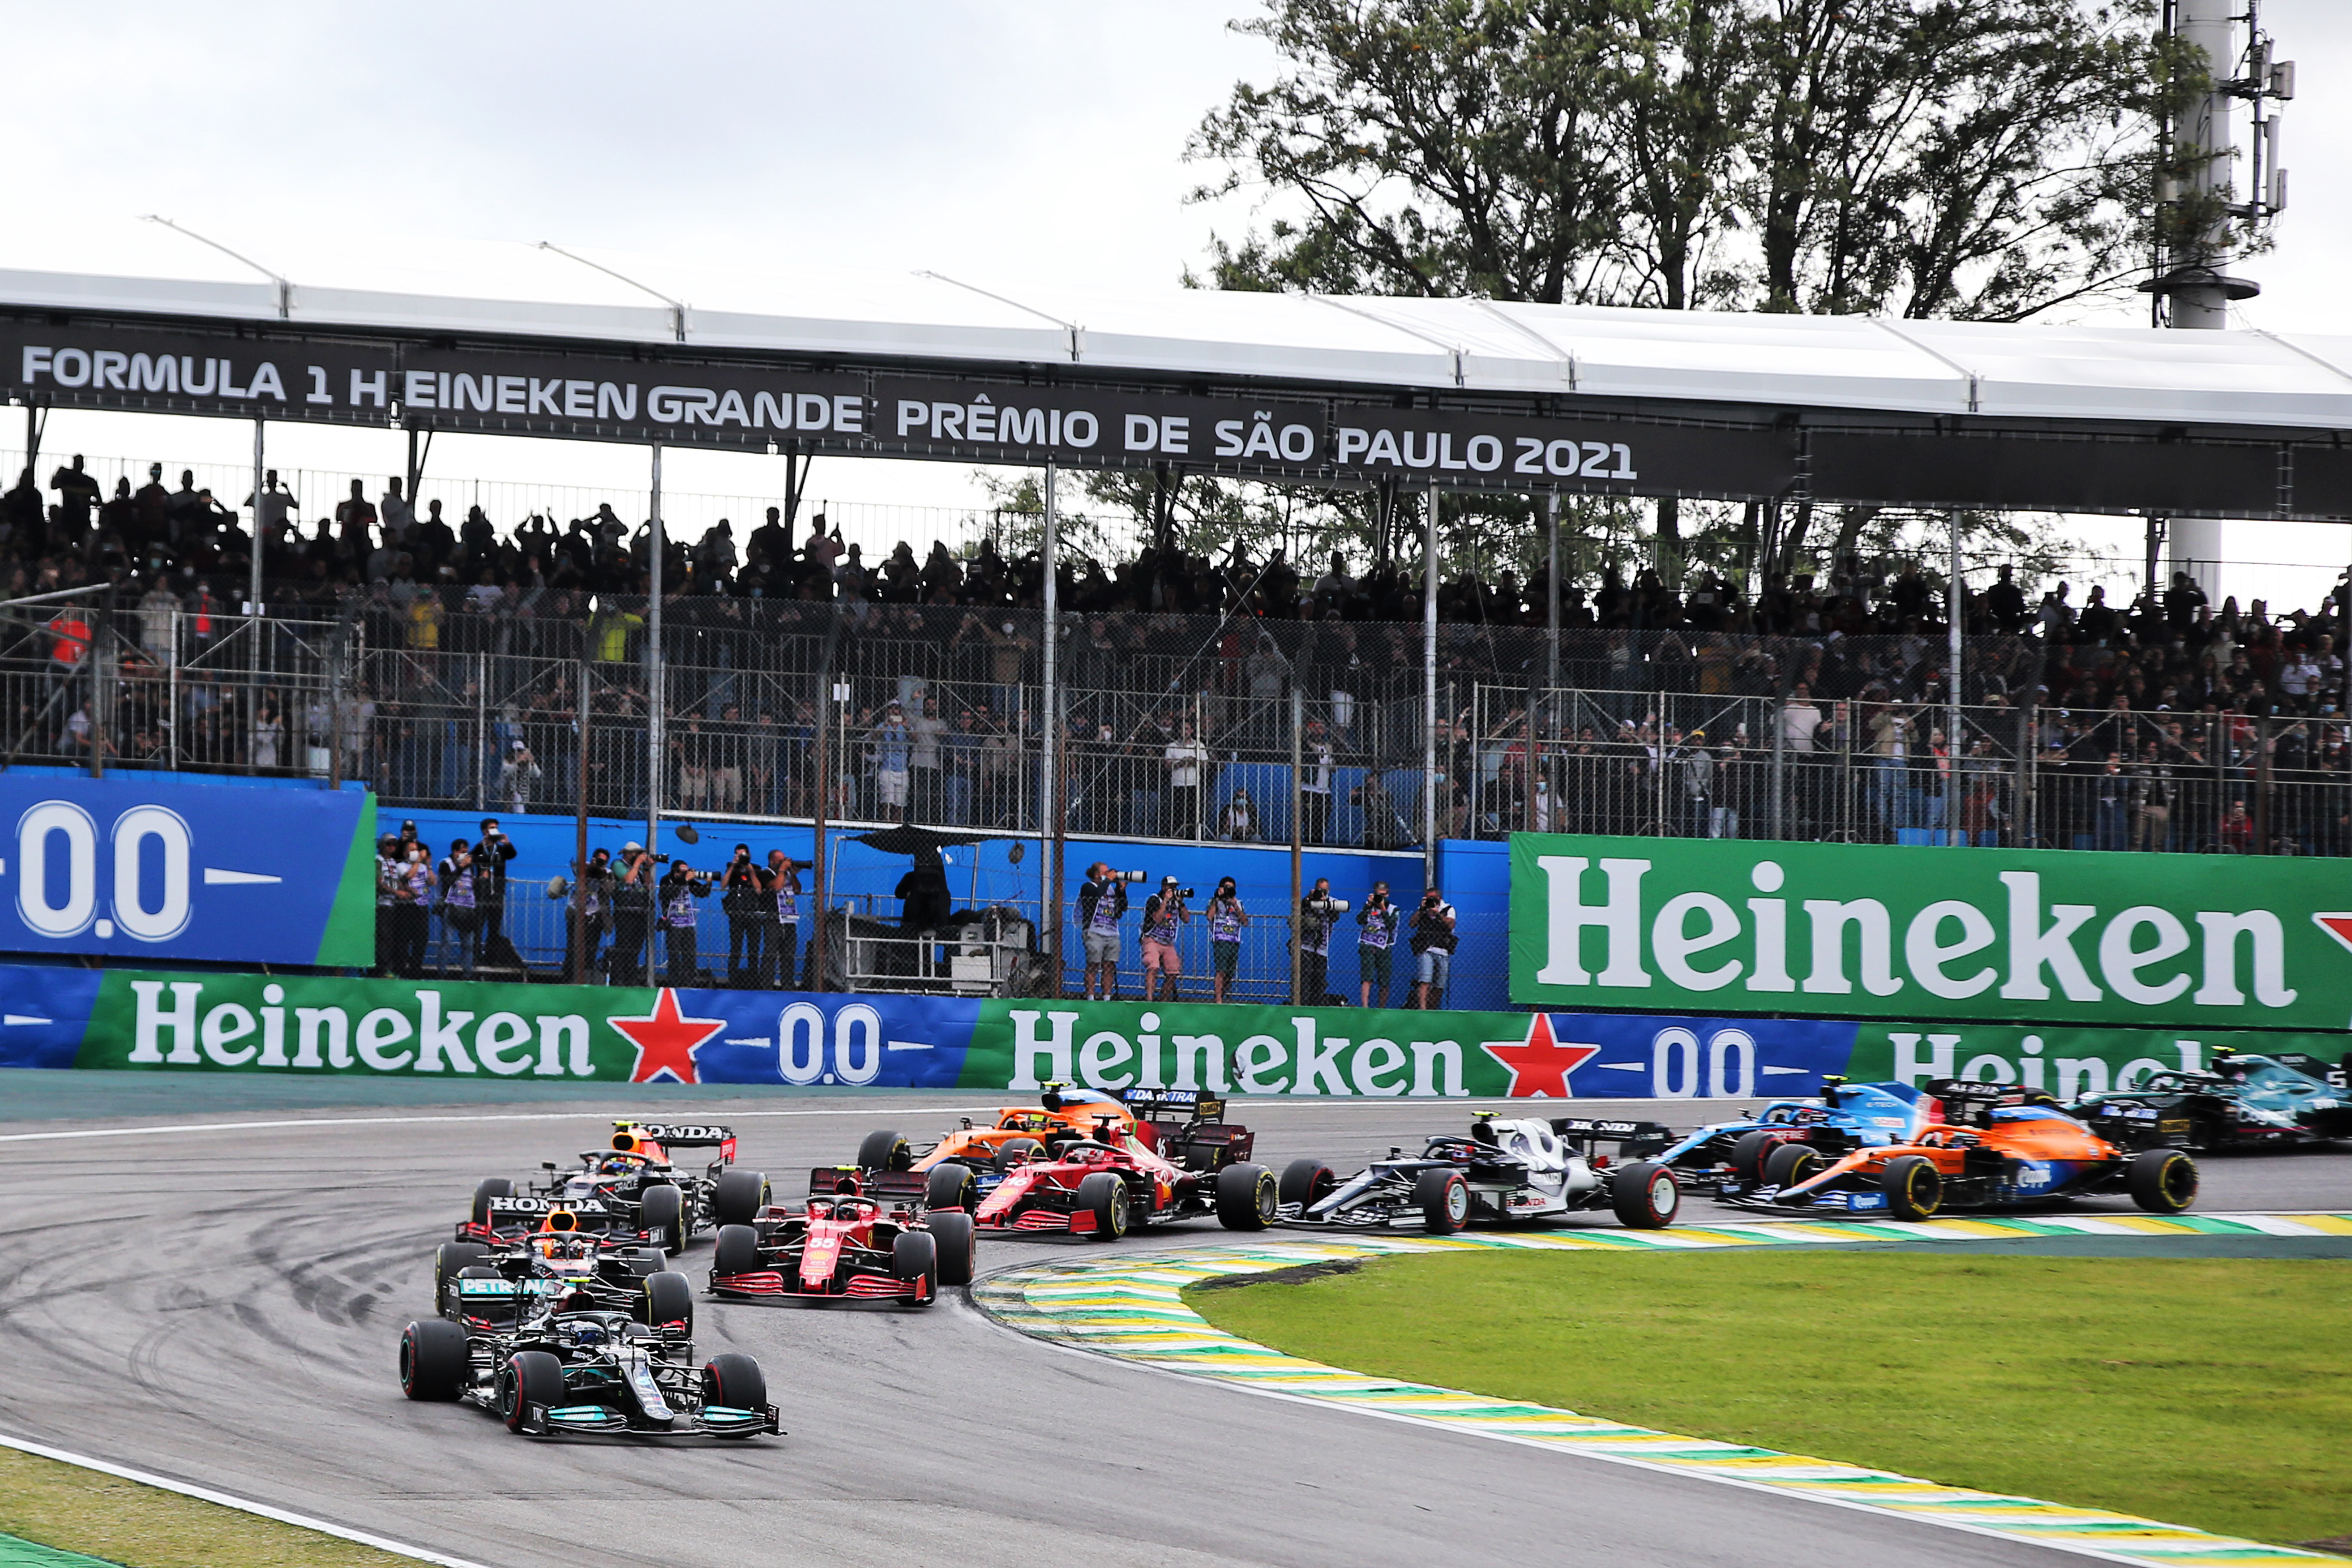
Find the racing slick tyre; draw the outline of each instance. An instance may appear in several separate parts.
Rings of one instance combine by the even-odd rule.
[[[934,1211],[927,1216],[926,1225],[935,1243],[938,1256],[938,1283],[952,1287],[970,1286],[976,1271],[976,1235],[971,1216],[961,1209]]]
[[[710,1205],[712,1218],[717,1225],[752,1224],[770,1201],[769,1184],[761,1173],[732,1167],[721,1171],[713,1187]]]
[[[446,1401],[459,1397],[467,1364],[467,1337],[462,1329],[444,1319],[413,1321],[404,1330],[399,1346],[399,1366],[402,1387],[407,1398],[416,1401]]]
[[[638,1279],[667,1268],[667,1257],[659,1247],[643,1247],[634,1249],[627,1257],[628,1265]]]
[[[1242,1232],[1265,1230],[1274,1220],[1279,1198],[1278,1182],[1270,1170],[1254,1163],[1237,1163],[1218,1171],[1215,1180],[1215,1207],[1218,1219],[1223,1227]]]
[[[2134,1156],[2127,1168],[2127,1182],[2132,1199],[2138,1207],[2151,1213],[2168,1214],[2184,1211],[2195,1202],[2199,1188],[2199,1175],[2193,1160],[2179,1150],[2150,1150]]]
[[[994,1166],[1000,1173],[1041,1157],[1045,1153],[1043,1144],[1035,1139],[1020,1138],[1009,1141],[998,1149],[993,1158]]]
[[[565,1390],[560,1360],[544,1351],[520,1351],[512,1354],[498,1374],[496,1407],[511,1432],[521,1433],[532,1405],[552,1408],[563,1403]]]
[[[491,1199],[513,1196],[512,1182],[506,1178],[486,1178],[478,1184],[473,1197],[470,1213],[471,1222],[478,1226],[486,1226],[489,1223],[488,1204]]]
[[[1638,1162],[1612,1170],[1610,1181],[1610,1200],[1620,1223],[1630,1228],[1664,1228],[1671,1225],[1680,1206],[1679,1184],[1669,1167],[1652,1162]]]
[[[480,1244],[450,1242],[442,1244],[436,1250],[435,1261],[435,1278],[436,1310],[446,1314],[451,1305],[452,1287],[463,1268],[486,1263],[489,1249]]]
[[[1735,1142],[1730,1153],[1729,1162],[1734,1178],[1744,1186],[1755,1186],[1764,1180],[1764,1165],[1771,1151],[1787,1142],[1782,1133],[1759,1129],[1742,1134]]]
[[[1278,1203],[1285,1207],[1296,1204],[1303,1216],[1305,1210],[1334,1190],[1337,1178],[1328,1166],[1315,1160],[1304,1159],[1291,1162],[1282,1173],[1278,1186]]]
[[[1933,1162],[1924,1156],[1906,1155],[1888,1163],[1881,1173],[1880,1181],[1891,1217],[1906,1221],[1923,1221],[1931,1217],[1940,1207],[1943,1192],[1943,1176]]]
[[[1777,1190],[1784,1190],[1810,1178],[1820,1172],[1822,1162],[1818,1152],[1804,1143],[1784,1142],[1769,1153],[1763,1163],[1763,1184]]]
[[[640,1194],[640,1226],[665,1253],[674,1255],[683,1251],[686,1241],[683,1194],[677,1185],[662,1184],[645,1187]]]
[[[685,1274],[667,1270],[647,1276],[644,1281],[644,1293],[637,1309],[641,1321],[653,1327],[683,1322],[685,1333],[690,1338],[695,1324],[695,1301],[691,1285]]]
[[[950,1162],[934,1167],[926,1174],[925,1208],[935,1215],[949,1211],[969,1212],[974,1205],[976,1178],[971,1168],[959,1163]]]
[[[1459,1171],[1433,1170],[1423,1172],[1415,1180],[1414,1200],[1423,1214],[1425,1227],[1432,1234],[1454,1234],[1466,1226],[1470,1211],[1470,1194],[1466,1181]]]
[[[901,1281],[919,1281],[919,1289],[910,1304],[928,1307],[936,1300],[939,1274],[938,1246],[932,1236],[923,1231],[901,1231],[893,1243],[894,1273]]]
[[[704,1404],[740,1409],[764,1410],[767,1405],[763,1373],[753,1357],[738,1352],[723,1352],[713,1356],[704,1368]]]
[[[714,1277],[736,1276],[758,1271],[761,1267],[757,1232],[749,1225],[730,1225],[721,1227],[715,1235],[711,1270]]]
[[[1119,1176],[1107,1172],[1097,1172],[1085,1177],[1075,1194],[1077,1209],[1091,1212],[1095,1218],[1094,1239],[1101,1241],[1118,1240],[1128,1232],[1129,1217],[1129,1195],[1125,1183]]]
[[[886,1130],[868,1133],[861,1142],[856,1159],[859,1169],[871,1171],[903,1170],[910,1168],[912,1163],[911,1149],[906,1139],[897,1131]]]

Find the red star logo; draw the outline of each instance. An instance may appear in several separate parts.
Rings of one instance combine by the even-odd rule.
[[[2348,950],[2352,950],[2352,913],[2313,913],[2313,921]]]
[[[1512,1073],[1508,1094],[1514,1098],[1538,1097],[1574,1098],[1567,1079],[1571,1071],[1600,1051],[1600,1046],[1558,1042],[1548,1013],[1536,1013],[1524,1043],[1482,1043],[1482,1048]]]
[[[699,1082],[693,1054],[725,1026],[725,1020],[682,1017],[674,988],[663,988],[650,1016],[636,1018],[609,1017],[608,1023],[635,1045],[639,1053],[629,1081],[635,1083],[653,1081],[666,1075],[684,1084]]]

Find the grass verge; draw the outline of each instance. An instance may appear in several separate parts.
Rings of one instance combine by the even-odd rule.
[[[2352,1531],[2352,1261],[1756,1252],[1694,1255],[1491,1253],[1378,1259],[1356,1273],[1186,1292],[1189,1304],[1225,1331],[1328,1364],[1582,1412],[1661,1429],[1895,1470],[1948,1484],[2112,1510],[2258,1540],[2291,1543]]]
[[[415,1561],[263,1517],[11,1449],[0,1448],[0,1533],[137,1568],[414,1568]]]

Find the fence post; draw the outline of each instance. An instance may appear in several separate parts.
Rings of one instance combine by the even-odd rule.
[[[175,772],[180,764],[180,749],[178,745],[178,729],[180,718],[179,682],[182,611],[175,606],[170,613],[171,618],[167,656],[167,711],[165,721],[167,766]]]
[[[1965,592],[1963,584],[1961,546],[1961,513],[1956,509],[1947,512],[1949,541],[1948,591],[1948,636],[1947,775],[1945,784],[1948,843],[1956,847],[1964,842],[1959,822],[1961,763],[1964,753],[1963,666]]]
[[[118,663],[113,642],[112,597],[111,591],[93,616],[91,642],[87,659],[90,687],[88,712],[89,773],[93,779],[104,778],[104,754],[110,736],[115,682],[110,671]]]
[[[2255,855],[2271,854],[2273,805],[2273,778],[2270,734],[2272,721],[2267,714],[2257,719],[2255,730],[2254,789],[2255,797],[2254,822]]]
[[[1439,513],[1440,492],[1433,482],[1426,493],[1423,576],[1423,774],[1422,783],[1424,875],[1423,887],[1437,886],[1438,830],[1437,778],[1437,616]]]
[[[478,811],[487,810],[486,799],[489,763],[487,748],[487,653],[477,653],[476,726],[474,808]]]
[[[662,638],[662,602],[665,541],[661,509],[662,447],[655,442],[650,447],[649,591],[645,661],[647,695],[647,753],[646,853],[658,854],[658,833],[662,809],[661,793],[665,771],[666,709]],[[652,963],[650,944],[658,938],[649,928],[648,971]]]
[[[583,629],[583,651],[578,668],[578,699],[575,731],[576,768],[574,886],[571,911],[572,949],[571,977],[572,984],[586,984],[586,962],[585,875],[588,859],[588,794],[591,734],[591,665],[586,634]]]
[[[1302,894],[1303,852],[1302,796],[1304,694],[1294,679],[1291,689],[1289,907],[1294,913],[1300,908]],[[1307,1005],[1301,994],[1302,956],[1300,941],[1291,942],[1291,981],[1289,993],[1292,1006]]]
[[[827,847],[827,820],[831,783],[829,775],[834,679],[829,659],[826,668],[818,672],[819,698],[814,712],[814,781],[813,851],[814,859],[815,923],[811,947],[811,989],[826,990],[827,926],[831,865]]]

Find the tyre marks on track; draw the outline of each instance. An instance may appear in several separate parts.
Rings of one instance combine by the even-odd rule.
[[[2352,1213],[1978,1219],[1838,1225],[1769,1221],[1649,1232],[1601,1229],[1458,1237],[1361,1236],[1228,1244],[1148,1255],[1104,1255],[1016,1267],[984,1278],[971,1289],[974,1303],[1003,1326],[1052,1344],[1244,1391],[1787,1496],[2148,1568],[2339,1568],[2343,1557],[2226,1537],[2107,1511],[1945,1486],[1882,1470],[1647,1429],[1550,1407],[1364,1374],[1288,1355],[1218,1331],[1182,1301],[1181,1290],[1219,1278],[1272,1273],[1401,1254],[1494,1250],[1664,1251],[2027,1237],[2352,1235]]]

